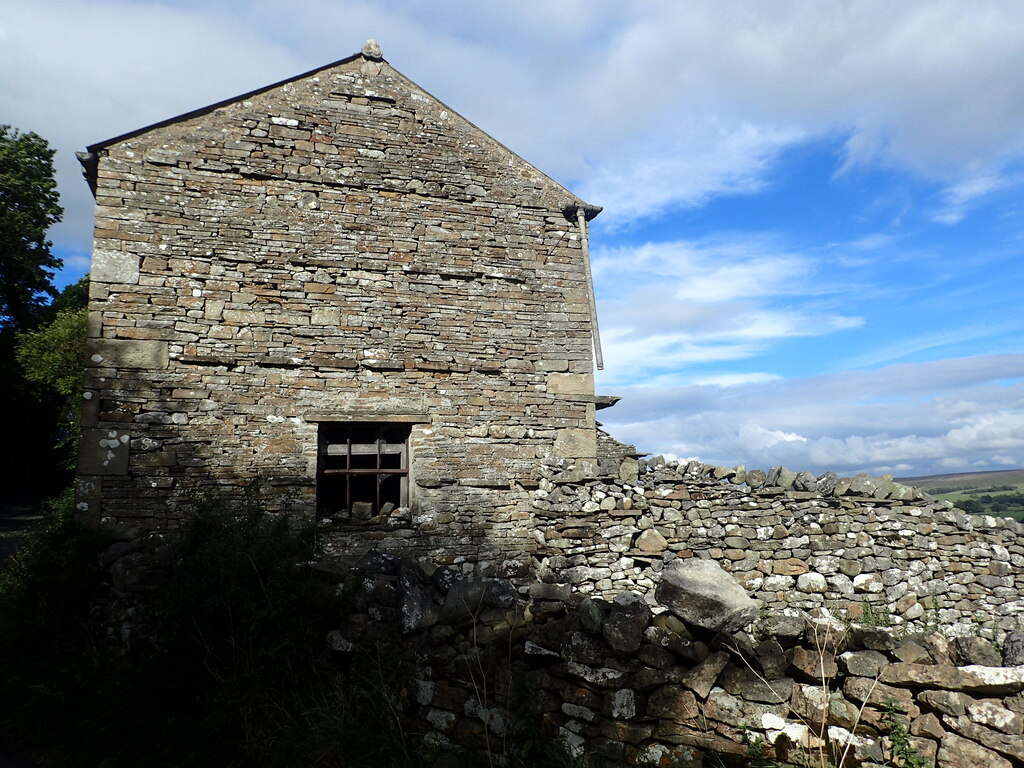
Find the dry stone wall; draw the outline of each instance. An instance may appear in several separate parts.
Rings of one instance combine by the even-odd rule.
[[[578,223],[562,211],[572,195],[392,69],[371,46],[366,53],[301,77],[90,148],[86,163],[93,176],[97,203],[79,495],[81,509],[149,532],[171,527],[182,495],[206,487],[229,493],[259,478],[280,497],[276,505],[311,512],[315,498],[318,424],[325,422],[397,422],[409,425],[411,506],[433,514],[438,536],[469,551],[479,537],[467,509],[502,507],[487,536],[495,548],[522,549],[529,532],[510,515],[530,508],[524,487],[537,485],[536,458],[552,453],[590,459],[596,454],[589,291]]]
[[[494,754],[523,751],[542,734],[601,765],[636,764],[706,766],[747,765],[752,758],[779,758],[793,765],[902,766],[1021,768],[1024,758],[1024,632],[1010,633],[1001,649],[977,636],[951,638],[942,631],[908,632],[840,621],[825,608],[775,610],[749,598],[730,575],[708,561],[678,560],[661,572],[654,600],[626,591],[609,600],[581,594],[568,585],[536,583],[515,588],[509,581],[468,579],[455,569],[443,566],[428,574],[417,562],[372,552],[347,573],[330,572],[343,582],[351,612],[326,642],[341,661],[362,670],[362,654],[407,664],[409,697],[395,699],[410,730],[435,743],[467,746]]]
[[[539,733],[606,764],[748,765],[755,758],[814,765],[1021,768],[1024,764],[1024,527],[1012,520],[968,515],[890,478],[814,476],[777,467],[765,472],[662,459],[603,461],[595,478],[591,466],[555,457],[542,461],[541,482],[533,493],[533,548],[520,556],[481,564],[450,557],[437,569],[424,554],[415,562],[372,550],[343,578],[354,612],[327,640],[341,659],[391,643],[414,656],[415,678],[405,712],[411,728],[429,740],[497,753],[528,748]]]
[[[630,589],[651,596],[659,573],[674,560],[698,557],[720,563],[749,593],[771,609],[827,607],[846,616],[921,628],[941,625],[954,634],[976,634],[999,641],[1010,631],[1024,629],[1024,526],[1011,519],[969,515],[888,478],[817,476],[776,467],[767,472],[659,459],[623,461],[615,476],[587,480],[570,461],[546,460],[543,480],[533,496],[541,579],[553,583],[567,583],[583,593],[609,597]]]
[[[330,561],[348,565],[376,551],[413,557],[426,568],[447,567],[460,578],[498,578],[510,580],[535,597],[575,594],[609,599],[629,590],[651,603],[666,571],[691,560],[722,568],[748,596],[770,611],[827,609],[845,621],[864,621],[908,632],[925,632],[941,627],[949,637],[980,637],[1000,644],[1013,631],[1024,631],[1024,526],[1010,519],[973,516],[884,478],[795,475],[780,469],[746,472],[692,462],[605,460],[595,469],[593,463],[551,458],[540,461],[538,488],[503,494],[482,488],[465,488],[469,501],[461,517],[444,509],[418,510],[402,507],[362,523],[321,521]],[[149,590],[144,552],[126,540],[109,558],[118,574],[119,596],[130,606],[134,593]],[[855,488],[875,487],[872,496],[844,493],[853,483]],[[533,497],[527,506],[519,496]]]

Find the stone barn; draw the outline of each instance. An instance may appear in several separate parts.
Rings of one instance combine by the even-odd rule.
[[[258,479],[270,507],[318,514],[340,548],[422,546],[431,552],[522,551],[532,542],[529,490],[538,486],[540,461],[557,455],[590,472],[598,451],[594,409],[612,401],[594,395],[593,368],[601,360],[587,245],[587,222],[597,211],[393,69],[371,40],[361,53],[289,79],[93,145],[80,157],[97,203],[91,278],[89,348],[79,474],[79,509],[88,517],[112,519],[142,533],[171,529],[191,499],[205,488],[235,496]]]

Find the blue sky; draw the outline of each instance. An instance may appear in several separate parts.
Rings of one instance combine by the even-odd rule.
[[[0,22],[0,121],[43,134],[56,148],[66,220],[52,232],[67,283],[87,270],[93,205],[73,155],[89,144],[344,57],[375,36],[393,65],[583,198],[606,208],[592,229],[592,257],[606,361],[597,388],[624,400],[599,416],[614,435],[647,451],[747,466],[913,475],[1024,466],[1024,87],[1024,5],[1016,0],[819,0],[815,2],[596,0],[457,2],[294,0],[288,4],[258,0],[7,0]]]

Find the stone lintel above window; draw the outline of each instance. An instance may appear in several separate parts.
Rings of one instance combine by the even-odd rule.
[[[408,412],[390,413],[359,411],[319,411],[308,414],[303,414],[301,418],[310,423],[337,422],[386,423],[419,424],[427,424],[431,423],[431,417],[424,413],[412,413]]]

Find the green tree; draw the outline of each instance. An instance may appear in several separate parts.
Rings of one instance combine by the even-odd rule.
[[[86,309],[67,309],[59,311],[51,322],[34,331],[29,331],[19,334],[16,350],[16,358],[24,371],[26,378],[51,389],[64,398],[80,398],[81,394],[87,313]]]
[[[31,325],[33,315],[55,291],[51,283],[54,273],[63,263],[51,253],[51,242],[45,238],[47,230],[61,219],[64,210],[60,207],[53,165],[54,150],[50,149],[46,141],[33,132],[23,133],[6,125],[0,125],[0,328],[10,327],[21,329]]]
[[[64,465],[73,465],[77,452],[87,330],[87,310],[82,302],[83,284],[87,292],[88,277],[84,277],[77,283],[66,288],[53,303],[56,313],[50,321],[36,330],[17,333],[15,356],[27,381],[38,385],[36,392],[40,400],[59,410],[54,437]]]
[[[0,442],[0,466],[9,479],[1,505],[37,504],[71,479],[67,450],[54,451],[55,442],[68,439],[65,399],[50,388],[26,377],[14,354],[19,334],[53,321],[59,308],[47,302],[57,293],[50,280],[62,263],[53,254],[46,236],[48,228],[60,220],[62,214],[54,176],[53,152],[42,137],[0,125],[0,371],[0,399],[5,405],[5,433],[17,438]]]

